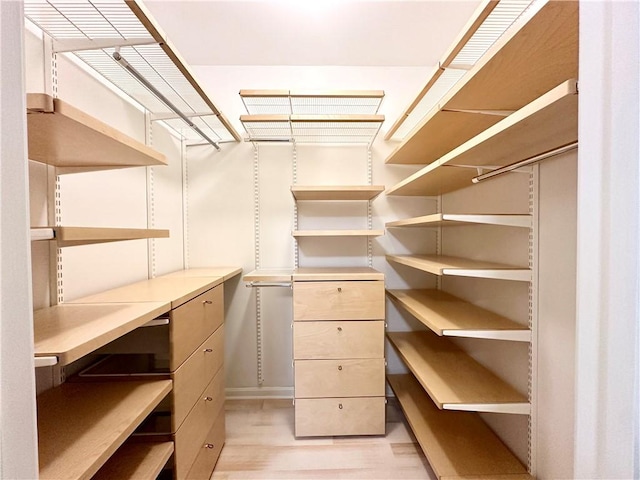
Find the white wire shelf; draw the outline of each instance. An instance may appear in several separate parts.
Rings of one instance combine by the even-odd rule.
[[[241,137],[205,93],[166,36],[157,26],[144,7],[136,0],[106,0],[100,1],[78,0],[24,0],[25,17],[53,40],[53,53],[63,53],[73,55],[149,111],[153,120],[162,122],[190,141],[209,138],[215,142],[241,141]],[[152,87],[175,106],[183,115],[184,119],[114,60],[117,51]]]

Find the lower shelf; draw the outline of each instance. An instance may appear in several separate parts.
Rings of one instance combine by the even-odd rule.
[[[525,467],[482,420],[478,414],[469,412],[442,411],[437,408],[411,373],[400,375],[389,375],[387,379],[398,400],[412,430],[431,466],[439,479],[484,478],[498,478],[506,480],[531,479]]]
[[[92,383],[66,383],[45,392],[37,397],[39,466],[41,479],[87,479],[92,477],[109,459],[142,421],[172,389],[172,380],[151,381]]]
[[[125,443],[109,460],[91,480],[110,480],[114,479],[125,480],[129,479],[142,480],[152,480],[156,479],[167,463],[174,450],[173,442],[130,442]]]

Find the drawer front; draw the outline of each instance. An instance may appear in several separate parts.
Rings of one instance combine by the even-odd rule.
[[[208,433],[215,421],[219,412],[224,406],[224,378],[223,371],[221,368],[206,388],[204,393],[198,400],[174,436],[175,446],[175,470],[177,478],[185,478],[200,450],[204,444]]]
[[[211,476],[220,454],[225,441],[225,413],[223,407],[217,417],[213,426],[207,435],[204,444],[200,446],[200,450],[193,464],[186,477],[187,480],[209,480]]]
[[[293,321],[318,320],[383,320],[385,316],[385,294],[383,281],[334,281],[330,282],[293,282]]]
[[[223,323],[224,313],[224,305],[223,284],[207,291],[188,302],[171,311],[170,328],[170,342],[171,356],[170,367],[173,372]]]
[[[351,321],[323,321],[321,322],[294,322],[293,329],[293,347],[294,359],[343,359],[384,358],[384,321],[369,321],[365,322]]]
[[[173,402],[172,431],[176,431],[182,423],[191,409],[203,393],[207,385],[223,365],[224,353],[224,325],[222,325],[184,362],[172,376],[173,380],[172,398]]]
[[[364,397],[360,398],[301,399],[295,399],[295,433],[296,437],[305,436],[329,436],[352,435],[385,435],[385,397]]]
[[[295,360],[295,398],[340,397],[369,397],[385,395],[385,362],[383,358],[370,359],[322,360]]]

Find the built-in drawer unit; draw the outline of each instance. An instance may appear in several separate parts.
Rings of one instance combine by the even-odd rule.
[[[378,397],[295,399],[295,436],[325,436],[348,435],[383,435],[385,431],[385,396]]]
[[[377,320],[385,318],[385,298],[383,281],[324,281],[320,282],[293,282],[293,315],[294,321],[314,320]]]
[[[363,322],[355,321],[294,322],[293,329],[293,345],[294,359],[336,359],[359,358],[384,358],[384,320]]]
[[[295,398],[335,397],[385,396],[385,362],[383,358],[370,358],[368,359],[313,360],[295,360]]]
[[[217,460],[224,444],[225,434],[225,422],[224,407],[221,407],[213,426],[206,436],[204,444],[201,447],[189,471],[186,476],[186,480],[209,480]]]

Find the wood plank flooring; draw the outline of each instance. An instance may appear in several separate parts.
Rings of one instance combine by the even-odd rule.
[[[211,480],[263,480],[324,479],[328,480],[357,479],[384,480],[437,479],[416,442],[397,406],[389,404],[387,410],[386,436],[366,437],[334,437],[295,439],[294,434],[294,412],[291,400],[226,400],[226,441]]]

